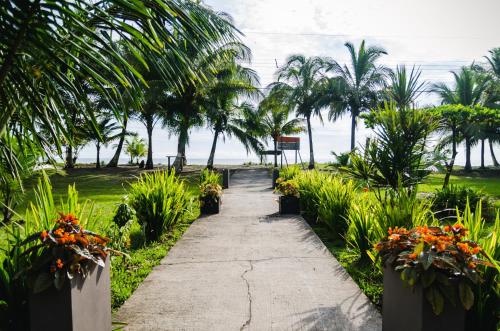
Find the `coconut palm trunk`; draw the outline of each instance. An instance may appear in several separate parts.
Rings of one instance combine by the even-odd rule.
[[[356,112],[353,112],[351,116],[351,145],[350,147],[352,152],[355,148],[355,144],[356,126],[356,119],[357,115]]]
[[[274,146],[274,167],[278,167],[277,158],[277,138],[276,136],[273,140]]]
[[[310,120],[310,116],[309,116],[307,117],[306,117],[308,132],[309,141],[310,157],[308,169],[313,169],[315,168],[315,164],[313,146],[312,133]]]
[[[464,169],[467,173],[468,172],[472,171],[471,158],[471,139],[470,137],[466,137],[465,141],[466,153],[466,161]]]
[[[481,139],[481,164],[480,168],[483,169],[485,168],[485,139]]]
[[[497,167],[500,165],[496,158],[495,154],[494,153],[493,147],[493,143],[491,139],[488,139],[490,151],[491,156],[493,163],[494,166]]]
[[[146,126],[148,138],[148,146],[147,159],[145,167],[147,169],[153,169],[154,167],[153,161],[152,144],[153,123],[153,118],[149,116],[146,120]]]
[[[209,158],[207,164],[207,168],[209,169],[213,169],[215,152],[219,133],[220,133],[219,130],[215,130],[213,141]]]
[[[99,169],[100,167],[100,150],[101,146],[99,142],[97,142],[96,145],[96,169]]]
[[[107,167],[117,167],[118,165],[120,155],[123,148],[123,146],[127,132],[127,126],[128,118],[126,115],[123,121],[123,126],[119,141],[114,155],[111,160],[110,160],[106,166]]]
[[[69,145],[66,148],[66,153],[65,166],[63,166],[67,169],[71,169],[74,168],[74,159],[73,146]]]
[[[446,188],[449,184],[449,182],[454,165],[457,153],[456,130],[453,130],[452,135],[452,157],[449,164],[447,166],[446,172],[443,185],[443,188]]]

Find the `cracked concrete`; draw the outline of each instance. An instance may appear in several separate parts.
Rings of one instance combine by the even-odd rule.
[[[277,216],[278,206],[270,188],[270,179],[265,171],[251,170],[237,172],[231,179],[231,188],[224,192],[221,214],[201,218],[194,223],[161,263],[147,278],[116,314],[114,320],[127,323],[126,330],[211,330],[217,331],[232,330],[317,330],[381,331],[381,316],[300,216]]]

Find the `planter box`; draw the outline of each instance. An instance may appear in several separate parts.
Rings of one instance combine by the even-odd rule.
[[[223,189],[228,189],[230,185],[230,170],[228,169],[222,169],[222,176],[223,186],[222,184]]]
[[[221,198],[214,199],[212,198],[204,198],[199,202],[201,202],[201,206],[200,208],[201,214],[218,214],[220,211],[221,202]]]
[[[300,209],[299,198],[298,198],[294,196],[280,196],[279,199],[279,213],[282,214],[300,214]]]
[[[273,169],[272,176],[272,188],[275,189],[276,187],[276,181],[279,177],[279,169]]]
[[[111,306],[110,281],[110,263],[109,255],[103,268],[93,264],[90,272],[84,280],[81,276],[76,276],[72,280],[66,279],[64,288],[58,291],[55,287],[51,287],[45,291],[31,296],[29,304],[30,316],[30,331],[42,331],[46,330],[57,331],[92,331],[97,330],[108,331],[112,331]]]
[[[403,283],[400,278],[400,273],[395,271],[391,268],[385,267],[383,283],[384,287],[383,298],[383,331],[452,331],[465,331],[465,311],[458,301],[455,308],[446,298],[443,312],[437,317],[433,312],[430,304],[425,297],[422,287],[418,284],[411,288],[404,287]]]

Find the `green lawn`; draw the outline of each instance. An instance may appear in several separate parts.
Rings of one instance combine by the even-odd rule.
[[[479,190],[489,195],[495,199],[500,199],[500,172],[496,171],[482,173],[480,172],[474,172],[470,174],[460,173],[457,175],[452,175],[450,179],[450,184],[462,185]],[[419,190],[423,192],[434,192],[443,186],[444,174],[438,173],[433,173],[419,186]]]

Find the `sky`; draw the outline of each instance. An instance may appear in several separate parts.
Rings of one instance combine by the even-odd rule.
[[[421,78],[431,84],[437,82],[451,82],[453,75],[449,72],[474,62],[483,63],[489,49],[500,46],[500,22],[497,17],[500,10],[500,1],[496,0],[351,0],[347,1],[333,0],[205,0],[205,4],[217,11],[223,11],[232,16],[235,26],[243,33],[242,41],[251,48],[253,57],[250,67],[257,70],[262,88],[275,80],[276,65],[282,65],[289,55],[299,53],[308,56],[328,56],[340,63],[347,62],[347,51],[343,43],[350,41],[357,46],[364,38],[368,45],[382,46],[389,53],[380,59],[379,63],[395,69],[396,65],[418,66],[422,71]],[[325,110],[324,124],[317,118],[313,120],[313,140],[316,161],[332,161],[331,150],[338,153],[350,150],[350,119],[346,117],[334,123],[328,122]],[[213,136],[209,128],[192,129],[187,153],[188,162],[199,163],[207,161]],[[256,155],[248,155],[242,145],[236,140],[219,138],[215,162],[226,163],[230,160],[257,160]],[[177,137],[169,134],[168,130],[156,127],[153,137],[153,156],[156,162],[164,162],[165,155],[176,155]],[[425,93],[418,98],[418,105],[439,104],[439,99],[433,94]],[[358,122],[357,141],[361,145],[372,132]],[[133,122],[129,129],[136,132],[143,138],[147,138],[145,128],[139,122]],[[84,159],[95,158],[95,147],[89,146],[83,149],[79,156]],[[301,154],[304,160],[308,159],[309,151],[306,136],[301,135]],[[102,150],[102,156],[105,160],[113,155],[114,149],[110,146]],[[472,153],[473,166],[479,164],[479,151],[477,146]],[[457,164],[464,164],[464,148],[460,147]],[[494,147],[498,159],[500,156],[500,146]],[[486,153],[486,164],[491,163],[490,153]],[[121,161],[125,163],[127,156],[122,154]]]

